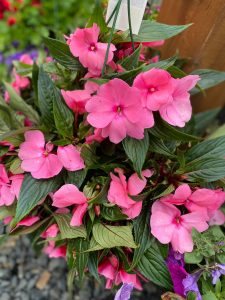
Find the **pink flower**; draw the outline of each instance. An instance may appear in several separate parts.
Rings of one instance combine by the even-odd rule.
[[[66,146],[59,146],[57,150],[57,155],[59,160],[64,167],[65,168],[70,171],[75,171],[80,170],[85,168],[84,161],[81,157],[80,155],[80,151],[74,146],[72,145],[68,145]]]
[[[19,73],[18,75],[14,69],[13,74],[15,78],[15,82],[13,83],[15,90],[20,89],[22,90],[28,88],[30,84],[30,82],[28,78],[26,77],[20,76]]]
[[[16,227],[23,226],[29,227],[36,223],[36,222],[40,220],[41,219],[37,216],[28,216],[26,217],[19,222]]]
[[[162,199],[161,201],[172,204],[179,205],[184,205],[190,212],[201,211],[199,212],[204,211],[209,214],[218,210],[220,207],[225,201],[225,192],[219,189],[215,190],[207,189],[206,188],[198,189],[192,193],[192,192],[188,184],[183,184],[177,188],[174,194],[175,195],[169,195],[163,198]]]
[[[118,173],[119,177],[116,176],[112,173],[110,173],[111,179],[110,187],[108,193],[108,198],[109,202],[117,205],[122,208],[122,212],[127,215],[131,219],[136,217],[140,214],[142,207],[142,201],[137,202],[133,200],[128,195],[135,196],[140,194],[145,187],[147,182],[146,178],[152,177],[153,172],[150,170],[146,170],[142,171],[142,178],[141,180],[135,172],[126,182],[126,178],[123,173],[122,169],[118,168],[114,171]]]
[[[4,185],[9,183],[9,179],[4,165],[2,164],[0,164],[0,185]]]
[[[223,225],[225,222],[225,217],[224,213],[220,210],[219,209],[214,211],[209,211],[208,214],[210,219],[209,220],[209,224],[210,226],[217,225]]]
[[[141,92],[142,105],[150,111],[155,111],[159,110],[161,106],[171,102],[172,98],[173,86],[171,82],[171,75],[167,71],[154,68],[146,72],[141,73],[136,77],[134,81],[133,86],[139,89]]]
[[[58,191],[54,193],[53,197],[53,201],[52,205],[58,208],[64,208],[70,206],[75,205],[75,208],[73,210],[73,215],[70,224],[72,226],[78,226],[82,225],[82,221],[83,217],[87,210],[88,205],[87,203],[87,199],[83,193],[79,191],[77,187],[75,185],[71,184],[64,184]]]
[[[73,110],[74,113],[77,113],[82,114],[86,112],[85,110],[85,106],[87,102],[91,97],[91,96],[88,91],[84,90],[67,91],[61,90],[61,93],[66,103],[71,110]]]
[[[30,172],[33,177],[37,179],[44,178],[50,178],[59,174],[62,169],[62,165],[56,154],[50,154],[53,149],[53,144],[49,143],[45,145],[45,141],[44,136],[42,132],[38,130],[34,130],[32,131],[27,131],[24,136],[25,136],[25,141],[20,146],[18,156],[22,161],[21,168],[25,171]]]
[[[157,41],[147,42],[142,42],[142,45],[146,47],[152,47],[153,48],[161,46],[164,44],[165,40],[161,40]]]
[[[71,52],[75,57],[79,57],[79,60],[83,66],[87,68],[94,73],[98,72],[100,73],[103,67],[104,61],[106,54],[107,47],[108,43],[102,43],[98,42],[99,32],[100,34],[100,28],[95,24],[90,28],[80,29],[78,28],[73,34],[72,33],[67,41]],[[115,46],[111,43],[107,63],[113,60],[113,53],[116,49]]]
[[[144,129],[152,126],[152,124],[146,119],[144,110],[139,103],[140,93],[136,88],[131,87],[125,82],[119,79],[114,79],[100,86],[97,95],[92,97],[86,104],[86,109],[88,113],[87,120],[93,127],[102,129],[102,137],[109,137],[110,141],[116,144],[122,141],[127,136],[129,136],[138,139],[142,139],[144,136]]]
[[[121,283],[132,283],[136,289],[141,290],[142,290],[142,287],[140,282],[136,274],[129,274],[124,271],[119,265],[118,258],[114,255],[112,255],[108,257],[103,259],[98,268],[98,273],[102,275],[107,279],[106,283],[106,287],[107,289],[111,289],[113,285],[114,282],[116,284],[114,285],[119,285]]]
[[[67,249],[66,245],[65,245],[58,247],[55,246],[55,241],[49,241],[48,246],[45,247],[43,251],[44,251],[44,253],[48,255],[51,258],[58,258],[62,257],[64,258],[66,257],[66,253]]]
[[[201,78],[197,75],[190,75],[179,79],[172,79],[171,81],[173,85],[173,90],[172,97],[169,102],[165,103],[164,105],[159,108],[159,112],[162,118],[171,125],[180,127],[184,127],[186,122],[190,120],[192,112],[192,108],[190,100],[190,96],[189,92],[196,84]]]
[[[11,192],[15,195],[18,200],[19,196],[19,195],[21,188],[23,182],[24,176],[23,174],[20,174],[16,175],[10,176],[11,184],[11,189],[10,187]]]
[[[193,228],[197,229],[200,232],[205,231],[208,227],[207,221],[208,217],[203,210],[203,212],[198,211],[182,215],[179,209],[174,206],[170,204],[166,204],[160,201],[156,201],[152,206],[152,214],[150,220],[151,231],[152,235],[156,237],[162,244],[167,244],[171,242],[173,249],[181,253],[187,252],[191,252],[193,249],[193,243],[191,233]]]
[[[99,143],[100,143],[106,138],[103,138],[101,132],[102,134],[102,129],[97,128],[94,130],[94,134],[90,135],[86,137],[86,142],[87,144],[91,144],[94,140],[95,141]]]
[[[29,65],[33,65],[33,61],[31,57],[29,57],[31,56],[27,54],[23,54],[20,58],[20,60],[19,61],[25,64]]]
[[[52,238],[56,237],[59,231],[58,225],[56,224],[52,224],[50,227],[41,234],[41,237],[46,239],[48,238]]]

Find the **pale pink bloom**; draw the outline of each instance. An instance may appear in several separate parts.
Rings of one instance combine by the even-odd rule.
[[[40,220],[41,219],[37,216],[28,216],[26,217],[19,222],[16,227],[23,226],[29,227],[36,223],[36,222]]]
[[[90,80],[87,80],[84,86],[85,90],[90,94],[92,94],[98,91],[99,87],[99,84]],[[99,72],[95,74],[91,73],[92,72],[87,72],[87,73],[84,77],[85,79],[92,78],[99,78]]]
[[[21,62],[28,65],[33,65],[33,61],[29,54],[25,54],[21,56],[19,60]]]
[[[2,164],[0,164],[0,185],[4,185],[9,183],[9,179],[4,165]]]
[[[210,226],[217,225],[223,225],[225,222],[225,217],[224,213],[220,210],[219,209],[215,211],[209,211],[208,214],[210,219],[209,220],[209,224]]]
[[[142,201],[135,201],[129,196],[135,196],[141,193],[145,187],[147,182],[147,178],[151,177],[154,172],[150,170],[146,170],[142,171],[142,178],[141,180],[135,172],[126,182],[126,178],[123,173],[122,169],[118,168],[114,171],[118,173],[119,177],[110,172],[111,180],[110,186],[107,197],[110,202],[117,205],[122,208],[122,212],[127,215],[131,219],[136,217],[140,214],[142,207]]]
[[[138,89],[131,87],[125,82],[119,79],[114,79],[100,86],[97,95],[92,97],[86,104],[86,109],[88,113],[87,120],[93,127],[102,129],[102,137],[109,137],[110,141],[116,144],[122,141],[127,136],[129,136],[138,139],[142,139],[144,136],[144,129],[152,126],[147,119],[146,121],[144,110],[140,104],[140,93]]]
[[[46,239],[48,238],[52,238],[56,237],[59,231],[58,225],[56,224],[52,224],[51,226],[47,228],[48,229],[44,231],[41,235],[41,237]]]
[[[152,206],[152,214],[150,220],[151,231],[152,235],[156,237],[162,244],[166,244],[171,243],[174,250],[182,253],[187,252],[191,252],[193,249],[192,233],[192,229],[194,228],[201,232],[205,231],[208,227],[207,221],[208,217],[206,213],[198,211],[182,215],[179,209],[174,206],[170,204],[163,203],[162,201],[156,201]]]
[[[38,130],[31,131],[27,131],[24,136],[25,136],[25,141],[20,146],[18,155],[22,162],[21,166],[22,170],[27,172],[31,172],[32,177],[37,179],[44,178],[49,178],[58,175],[62,169],[62,164],[59,160],[56,154],[51,153],[53,149],[54,145],[48,142],[45,146],[45,141],[44,136],[42,132]]]
[[[48,55],[45,59],[45,62],[48,63],[53,61],[53,58],[49,56]]]
[[[98,273],[106,278],[106,287],[107,289],[111,289],[113,285],[113,284],[118,285],[122,283],[132,283],[136,289],[141,290],[142,290],[142,287],[140,282],[136,274],[130,274],[126,272],[120,267],[119,268],[119,264],[118,260],[115,255],[112,255],[108,257],[103,259],[98,268]]]
[[[169,102],[165,103],[159,108],[159,112],[162,118],[171,125],[180,127],[184,127],[186,122],[188,122],[191,118],[192,112],[192,108],[190,100],[190,95],[189,91],[193,88],[200,79],[199,75],[189,75],[179,79],[171,79],[171,83],[173,84],[173,91]]]
[[[53,201],[52,205],[58,208],[64,208],[69,206],[76,205],[75,206],[70,224],[72,226],[78,226],[82,225],[82,223],[83,217],[87,210],[88,205],[87,203],[87,199],[83,192],[80,192],[76,186],[72,184],[64,184],[58,191],[53,194]]]
[[[109,65],[113,71],[115,71],[119,73],[123,72],[126,70],[119,64],[117,64],[113,61],[112,60],[109,64]]]
[[[23,182],[24,176],[23,174],[19,174],[11,176],[10,175],[11,184],[11,188],[10,188],[12,193],[15,195],[18,200],[19,196],[19,195],[21,188]]]
[[[13,74],[15,78],[15,82],[12,84],[14,84],[13,88],[14,86],[15,90],[20,89],[22,90],[28,88],[30,84],[30,82],[28,78],[26,77],[20,76],[19,73],[18,75],[14,69]]]
[[[171,80],[171,75],[167,71],[154,68],[146,72],[141,73],[136,77],[134,81],[133,86],[139,89],[141,92],[142,105],[151,111],[157,111],[164,105],[172,101],[172,97],[173,87]]]
[[[106,138],[103,138],[101,132],[102,134],[102,129],[97,128],[94,130],[94,134],[90,135],[85,138],[85,140],[87,144],[91,144],[94,140],[95,141],[99,143],[100,143]]]
[[[73,34],[72,33],[67,41],[70,48],[71,53],[76,57],[78,57],[82,65],[87,68],[92,72],[98,72],[100,73],[103,67],[104,61],[106,54],[108,44],[104,43],[98,42],[99,32],[100,34],[100,28],[95,24],[90,28],[80,29],[78,28]],[[108,58],[107,63],[113,60],[113,53],[116,49],[112,43],[110,46]]]
[[[67,91],[61,90],[61,93],[66,103],[71,110],[73,110],[74,113],[77,113],[82,114],[86,112],[85,110],[85,106],[87,102],[91,97],[90,93],[86,90],[81,90]]]
[[[0,206],[11,206],[13,203],[15,199],[15,195],[11,190],[10,185],[3,185],[1,186],[0,184]]]
[[[183,205],[191,212],[200,211],[204,211],[209,214],[218,210],[225,201],[225,192],[219,189],[215,190],[208,189],[204,188],[200,188],[193,192],[193,194],[188,184],[183,184],[177,188],[174,194],[175,195],[169,195],[161,199],[161,201],[177,205]]]
[[[75,171],[80,170],[85,168],[84,161],[81,156],[79,151],[78,148],[73,145],[68,145],[66,146],[59,146],[57,150],[57,155],[59,160],[65,168],[69,171]]]
[[[51,258],[58,258],[62,257],[65,258],[66,256],[66,252],[67,248],[66,245],[65,245],[58,247],[55,246],[55,242],[53,241],[49,241],[48,246],[45,247],[43,251],[44,251],[44,253],[48,255]]]

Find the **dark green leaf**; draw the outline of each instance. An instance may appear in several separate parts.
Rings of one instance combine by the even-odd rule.
[[[92,276],[94,276],[97,281],[101,281],[100,280],[98,272],[98,253],[97,251],[95,252],[91,252],[89,253],[88,264],[88,269]]]
[[[88,241],[85,240],[81,238],[77,239],[74,242],[75,249],[76,261],[75,265],[78,272],[79,281],[82,282],[85,273],[85,269],[87,266],[89,253],[87,252],[83,252],[86,251],[88,249],[89,245]]]
[[[199,75],[201,79],[198,83],[198,84],[201,88],[202,89],[206,89],[214,86],[224,81],[225,81],[225,72],[218,71],[216,70],[205,69],[201,69],[199,70],[195,70],[190,74]],[[194,94],[196,94],[200,92],[200,90],[196,88],[194,88],[191,93]]]
[[[214,109],[208,110],[194,115],[195,126],[195,130],[196,134],[201,134],[205,133],[206,130],[209,125],[214,121],[220,110],[220,108],[216,108]]]
[[[149,226],[150,210],[146,208],[144,208],[141,213],[133,222],[134,230],[135,242],[138,246],[134,251],[133,261],[132,262],[131,269],[132,269],[138,264],[146,250],[150,245],[150,230]]]
[[[189,162],[193,163],[199,160],[202,160],[206,158],[223,158],[225,155],[225,136],[224,136],[209,140],[206,140],[194,146],[188,151],[187,151],[185,155],[186,160],[187,164]]]
[[[139,174],[141,173],[146,157],[148,151],[149,145],[149,136],[147,131],[145,131],[145,135],[143,139],[142,140],[138,140],[133,138],[128,137],[123,140],[123,146],[126,153],[126,154],[132,162],[133,164],[134,170]]]
[[[35,62],[34,61],[32,72],[32,84],[34,91],[35,97],[34,101],[36,106],[38,106],[38,82],[39,72],[39,68]]]
[[[146,42],[157,41],[167,39],[176,35],[187,29],[191,24],[183,25],[169,25],[160,23],[153,21],[147,20],[143,20],[138,35],[133,35],[134,42]],[[130,41],[129,35],[126,39],[126,41]]]
[[[61,214],[54,214],[54,217],[59,227],[61,236],[61,239],[72,239],[80,237],[85,238],[86,238],[86,231],[84,227],[85,226],[73,227],[75,226],[70,226],[71,217],[69,215]]]
[[[207,158],[205,159],[199,159],[199,160],[192,163],[189,163],[185,168],[185,175],[187,175],[189,181],[212,182],[221,179],[225,177],[225,160],[223,159],[211,158]]]
[[[73,184],[77,186],[79,188],[80,188],[86,176],[87,172],[87,170],[85,169],[81,170],[71,172],[73,171],[67,171],[66,177],[65,179],[65,183],[69,184]]]
[[[45,44],[48,48],[52,57],[62,65],[68,69],[75,71],[81,70],[83,68],[79,61],[71,54],[69,47],[66,43],[61,42],[61,41],[50,38],[44,38],[44,42]]]
[[[33,208],[36,207],[39,202],[49,194],[49,193],[54,192],[61,186],[62,182],[61,176],[54,177],[50,179],[40,180],[34,179],[30,174],[26,174],[24,179],[22,185],[19,197],[17,204],[16,213],[13,223],[15,225],[26,216],[30,213]]]
[[[100,224],[95,224],[93,227],[93,236],[95,240],[101,247],[106,248],[121,247],[125,247],[136,248],[136,245],[133,238],[132,231],[132,227],[130,226],[112,226]]]
[[[138,264],[138,268],[143,275],[154,283],[165,288],[169,290],[172,290],[172,285],[170,275],[165,262],[159,250],[153,245],[153,246],[148,249],[144,254]]]
[[[153,68],[166,69],[167,69],[172,66],[173,66],[177,59],[177,57],[175,56],[172,57],[165,60],[162,60],[158,62],[149,64],[147,65],[143,65],[142,67],[142,71],[144,72],[149,70]]]
[[[103,206],[101,208],[101,215],[105,220],[112,221],[126,220],[127,218],[127,216],[123,214],[122,213],[118,206],[109,207]]]
[[[140,52],[142,47],[140,46],[129,56],[128,56],[120,62],[120,65],[127,70],[131,70],[136,67],[138,66],[139,59],[140,55]]]
[[[93,197],[89,202],[89,203],[96,204],[101,204],[105,202],[107,202],[107,198],[109,183],[108,179],[106,182],[99,193],[97,195],[93,196]]]
[[[102,5],[101,0],[95,0],[95,5],[94,10],[89,21],[88,22],[87,27],[90,27],[94,24],[92,23],[96,23],[100,28],[101,33],[107,32],[108,30],[103,13]]]
[[[75,253],[75,239],[70,239],[69,241],[68,239],[67,246],[66,257],[67,265],[69,269],[69,270],[74,269],[76,264]]]
[[[152,153],[153,152],[169,157],[176,157],[176,155],[172,153],[170,149],[165,145],[164,141],[152,135],[150,135],[149,140],[150,142],[149,149]]]

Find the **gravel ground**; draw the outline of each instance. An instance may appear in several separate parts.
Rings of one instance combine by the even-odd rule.
[[[18,239],[12,238],[0,246],[0,300],[69,300],[69,296],[67,291],[66,278],[67,270],[65,261],[62,259],[48,259],[48,257],[44,255],[37,257],[31,247],[29,240],[25,237]],[[97,284],[94,281],[86,280],[81,290],[75,289],[72,300],[113,300],[113,294]],[[131,300],[160,300],[161,291],[157,290],[156,287],[150,284],[146,284],[142,293],[136,292],[133,293]]]

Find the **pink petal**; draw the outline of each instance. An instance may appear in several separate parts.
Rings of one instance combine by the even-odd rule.
[[[11,192],[10,186],[6,185],[2,185],[4,186],[0,186],[0,206],[7,205],[5,206],[9,206],[12,205],[15,199],[15,194]]]
[[[86,203],[87,199],[83,193],[79,191],[79,190],[75,185],[71,184],[65,184],[56,192],[54,193],[53,197],[53,201],[52,205],[59,208],[62,208],[76,204],[82,204]]]
[[[105,258],[100,264],[98,268],[98,273],[108,279],[114,280],[114,279],[116,275],[117,267],[111,264],[109,259],[107,258]]]
[[[73,210],[73,214],[70,224],[72,226],[81,226],[83,222],[83,218],[85,214],[87,211],[88,204],[86,203],[79,205]]]
[[[209,223],[210,226],[217,225],[223,225],[225,222],[225,216],[223,212],[219,210],[215,210],[217,211],[213,211],[208,213],[210,218]]]
[[[52,238],[56,237],[59,231],[58,225],[57,224],[53,224],[49,227],[48,228],[48,229],[41,234],[41,237],[44,238]]]
[[[60,161],[64,167],[65,168],[70,171],[75,171],[80,170],[85,168],[84,161],[81,157],[80,155],[80,151],[77,150],[75,146],[71,145],[70,145],[62,147],[63,146],[59,146],[57,150],[57,155]]]
[[[22,184],[24,177],[24,175],[23,174],[19,174],[17,175],[11,176],[10,179],[12,181],[11,184],[11,192],[16,195],[17,200],[19,197],[19,195]]]
[[[189,231],[185,228],[181,226],[177,226],[175,230],[171,241],[172,246],[174,251],[176,251],[180,253],[191,252],[193,249],[193,243],[192,239],[191,232]]]
[[[4,165],[2,164],[0,164],[0,184],[5,184],[9,183],[9,179]]]
[[[19,226],[25,226],[29,227],[36,223],[36,222],[40,220],[41,219],[37,216],[30,216],[26,217],[17,224],[17,228]]]
[[[59,174],[62,169],[62,164],[59,160],[56,154],[48,154],[44,159],[44,161],[42,165],[39,170],[35,171],[32,171],[31,174],[34,178],[38,179],[45,178],[50,178],[55,176]]]
[[[25,132],[24,137],[25,135],[25,141],[37,146],[38,147],[44,147],[45,143],[45,141],[44,136],[42,132],[38,130],[31,130],[33,131],[29,131]]]
[[[123,208],[122,210],[123,214],[127,215],[129,219],[133,219],[137,217],[141,212],[142,208],[142,201],[137,202],[133,201],[134,202],[133,205],[132,205],[128,208]]]
[[[201,232],[205,231],[209,227],[207,223],[208,219],[209,219],[207,214],[206,211],[198,212],[194,212],[183,215],[182,216],[182,226],[184,227],[191,232],[192,228],[194,228]]]

